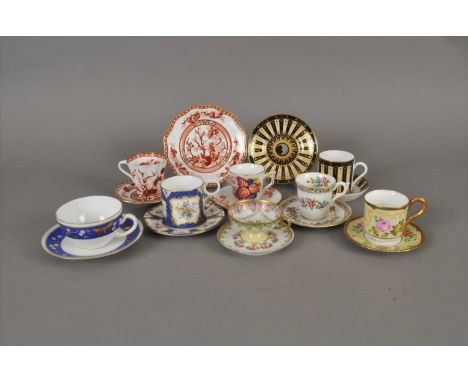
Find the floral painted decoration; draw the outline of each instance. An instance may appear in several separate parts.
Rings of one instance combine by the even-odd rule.
[[[389,236],[397,236],[403,231],[405,220],[401,220],[396,224],[392,224],[392,222],[383,218],[378,216],[374,216],[375,223],[372,227],[370,231],[371,234],[376,237],[385,238]]]
[[[322,209],[329,205],[329,202],[325,200],[321,201],[309,198],[302,197],[298,199],[298,201],[299,205],[306,208],[315,209]]]

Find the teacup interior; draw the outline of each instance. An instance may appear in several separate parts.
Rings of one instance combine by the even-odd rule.
[[[351,153],[346,151],[338,150],[328,150],[320,153],[318,156],[324,160],[331,162],[348,162],[353,160],[355,156]]]
[[[126,159],[128,164],[144,166],[145,165],[154,165],[159,164],[165,161],[166,159],[164,155],[157,153],[144,153],[140,154],[137,154],[133,155]]]
[[[161,188],[168,191],[172,192],[189,191],[193,190],[203,185],[203,181],[199,178],[194,176],[188,175],[178,175],[180,176],[175,176],[165,179],[161,184]]]
[[[401,193],[396,191],[388,190],[373,190],[365,195],[365,200],[374,205],[378,207],[395,208],[402,207],[406,205],[409,201],[408,197]]]
[[[244,164],[239,164],[235,165],[230,168],[231,173],[238,175],[254,175],[262,173],[264,171],[264,167],[262,165],[250,163],[242,163]]]
[[[87,197],[79,198],[71,201],[63,205],[57,210],[56,215],[58,221],[64,223],[73,225],[98,223],[106,220],[120,213],[122,209],[122,205],[120,201],[114,198],[106,196],[89,196]]]
[[[305,173],[298,175],[295,179],[298,184],[305,187],[319,187],[328,188],[334,185],[336,181],[334,177],[329,175],[315,172],[311,172],[309,173]]]
[[[237,203],[228,210],[228,214],[234,219],[242,223],[256,224],[261,223],[269,223],[274,221],[280,218],[281,214],[281,208],[273,203],[253,200],[254,201],[250,201]]]

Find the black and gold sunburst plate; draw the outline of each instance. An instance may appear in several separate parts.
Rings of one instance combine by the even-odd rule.
[[[276,171],[275,183],[288,183],[293,182],[296,176],[307,171],[314,163],[316,159],[318,150],[318,142],[314,132],[305,122],[298,118],[290,115],[282,114],[269,117],[258,124],[252,132],[249,147],[249,156],[250,162],[262,165],[265,167],[266,172]]]

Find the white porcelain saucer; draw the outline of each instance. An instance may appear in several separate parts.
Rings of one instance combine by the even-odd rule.
[[[62,229],[58,224],[49,229],[43,236],[41,243],[44,250],[51,255],[57,257],[68,260],[89,260],[109,256],[122,251],[129,247],[139,240],[143,232],[143,224],[138,219],[138,226],[133,232],[126,236],[113,238],[107,245],[94,249],[84,249],[77,246],[66,236]],[[129,229],[134,223],[128,218],[117,231]]]
[[[153,231],[160,234],[170,236],[190,236],[200,234],[211,230],[218,226],[222,221],[225,215],[224,210],[216,205],[211,200],[205,200],[205,204],[204,211],[206,218],[205,222],[193,228],[173,228],[165,225],[163,221],[164,215],[162,204],[154,207],[145,213],[144,218],[145,224]]]
[[[350,202],[357,199],[367,192],[369,188],[369,186],[368,182],[364,176],[363,178],[361,178],[357,184],[354,184],[350,192],[346,194],[339,198],[340,201],[346,202]]]
[[[114,191],[114,196],[120,200],[127,203],[134,204],[144,205],[145,204],[155,204],[161,202],[161,194],[159,191],[157,194],[151,195],[146,196],[141,194],[135,187],[132,181],[129,180],[119,184]]]
[[[227,185],[221,189],[217,195],[213,196],[213,201],[220,206],[226,209],[231,205],[237,201],[237,198],[233,195],[231,186]],[[282,197],[281,193],[277,189],[273,187],[269,187],[269,188],[265,190],[263,194],[259,199],[273,202],[273,203],[277,204],[281,201]]]
[[[217,233],[217,239],[222,245],[228,249],[241,254],[255,256],[271,254],[284,248],[292,242],[294,238],[293,230],[286,223],[282,223],[276,228],[268,230],[268,238],[265,242],[257,244],[253,244],[245,242],[241,239],[241,233],[238,225],[231,221],[229,221],[220,227]]]
[[[283,216],[289,219],[294,224],[306,227],[315,228],[323,228],[336,226],[341,224],[348,220],[352,213],[350,206],[346,203],[340,200],[334,201],[336,202],[329,207],[329,213],[327,217],[318,221],[312,221],[304,218],[300,213],[296,195],[283,201],[281,205],[283,208]]]

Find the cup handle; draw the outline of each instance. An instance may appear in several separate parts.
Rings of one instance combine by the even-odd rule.
[[[425,213],[427,209],[427,202],[425,198],[419,197],[417,197],[412,199],[409,203],[408,210],[412,207],[412,205],[416,203],[420,203],[422,205],[421,206],[420,210],[408,218],[407,219],[405,223],[405,227],[414,220]]]
[[[275,171],[272,171],[266,174],[265,174],[264,178],[270,178],[270,182],[265,186],[264,185],[264,189],[266,189],[273,186],[275,181],[276,173]]]
[[[353,173],[358,166],[360,166],[364,168],[363,172],[355,179],[353,180],[352,178],[351,183],[352,185],[356,184],[367,174],[368,170],[368,166],[363,162],[358,162],[354,164],[353,169]]]
[[[219,181],[215,180],[210,180],[206,182],[204,186],[204,191],[207,195],[211,196],[215,196],[219,191],[221,187],[221,185]],[[215,191],[211,192],[207,190],[207,185],[211,183],[217,184],[216,185],[217,187]]]
[[[131,173],[127,171],[121,166],[126,165],[128,166],[128,164],[126,160],[121,160],[118,164],[118,169],[127,176],[131,179],[133,179]]]
[[[117,237],[121,237],[126,236],[133,232],[137,228],[138,224],[138,221],[135,215],[129,213],[127,214],[123,214],[121,220],[123,222],[128,219],[131,219],[133,223],[130,229],[122,232],[116,232],[115,235]]]
[[[288,227],[291,227],[291,223],[290,219],[284,216],[280,219],[285,223],[286,223]]]
[[[340,186],[344,187],[343,188],[343,191],[339,193],[336,193],[334,197],[332,198],[331,203],[332,204],[339,198],[347,193],[348,189],[348,185],[346,182],[340,181],[335,184],[333,191],[334,191]]]

